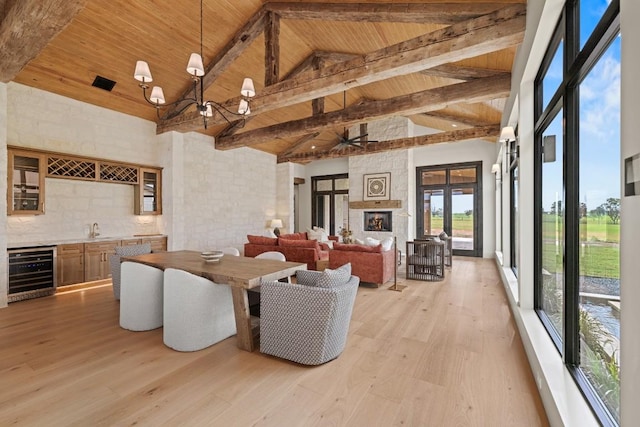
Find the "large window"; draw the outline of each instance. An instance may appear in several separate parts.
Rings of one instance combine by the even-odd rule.
[[[312,177],[312,224],[325,229],[330,235],[336,235],[341,228],[348,228],[349,213],[348,204],[349,183],[348,174],[333,175]]]
[[[620,247],[620,61],[619,0],[569,0],[566,4],[564,12],[536,79],[535,156],[535,248],[536,277],[535,307],[571,373],[603,425],[619,424],[620,320]]]

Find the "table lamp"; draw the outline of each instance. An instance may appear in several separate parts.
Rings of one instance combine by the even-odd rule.
[[[270,226],[275,229],[273,231],[276,236],[280,236],[280,232],[279,228],[283,227],[283,223],[281,219],[272,219],[270,225]]]

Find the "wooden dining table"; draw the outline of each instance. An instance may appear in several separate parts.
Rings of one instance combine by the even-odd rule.
[[[297,270],[307,270],[307,263],[288,262],[266,259],[259,259],[248,257],[225,255],[219,261],[214,263],[205,262],[197,251],[177,251],[159,252],[135,256],[126,256],[121,258],[121,262],[136,262],[163,270],[167,268],[179,269],[204,278],[219,284],[226,284],[231,287],[237,331],[237,344],[239,348],[249,351],[253,351],[255,347],[252,330],[247,291],[258,286],[264,281],[274,281],[294,275]]]

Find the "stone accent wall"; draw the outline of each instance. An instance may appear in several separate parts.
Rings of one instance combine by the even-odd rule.
[[[274,218],[278,218],[282,219],[284,227],[281,231],[284,233],[294,232],[294,226],[294,165],[290,162],[285,162],[277,165],[276,169],[277,181],[276,185],[277,189],[276,206],[276,212]]]
[[[363,201],[364,187],[364,174],[391,172],[390,200],[400,200],[402,208],[396,209],[385,209],[381,208],[371,209],[349,209],[349,225],[354,237],[361,239],[368,237],[379,239],[396,236],[400,250],[405,247],[408,235],[409,217],[397,215],[407,211],[409,192],[409,150],[396,150],[383,153],[349,157],[349,201]],[[387,211],[392,211],[393,232],[386,232],[364,231],[364,210]]]
[[[223,151],[215,150],[213,146],[213,138],[197,133],[184,134],[184,218],[184,247],[190,249],[202,250],[233,246],[241,250],[248,234],[262,233],[266,219],[273,217],[276,208],[276,165],[275,156],[253,149],[245,148]]]

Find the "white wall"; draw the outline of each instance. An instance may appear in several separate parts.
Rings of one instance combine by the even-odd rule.
[[[460,142],[431,145],[413,149],[413,166],[410,177],[414,186],[413,195],[415,199],[415,168],[425,166],[482,161],[482,222],[483,244],[483,257],[493,257],[495,249],[495,179],[490,169],[495,160],[495,143],[477,140]]]

